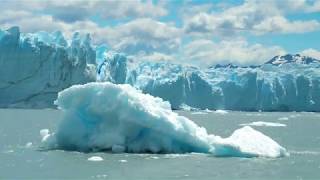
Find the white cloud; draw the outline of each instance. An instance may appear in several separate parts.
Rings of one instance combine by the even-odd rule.
[[[47,15],[36,16],[32,13],[27,11],[20,11],[6,10],[1,13],[0,18],[0,26],[3,30],[13,26],[19,26],[22,32],[29,32],[46,31],[50,32],[58,30],[62,31],[68,37],[70,37],[72,33],[76,31],[80,31],[84,32],[89,33],[89,32],[94,34],[95,30],[101,28],[97,24],[91,21],[78,21],[72,24],[57,20],[52,17],[53,16]]]
[[[23,10],[32,12],[36,12],[41,14],[50,15],[55,19],[70,23],[72,22],[79,21],[88,20],[93,16],[97,16],[103,19],[112,19],[150,17],[157,17],[167,15],[167,10],[160,4],[155,4],[151,1],[133,0],[128,1],[106,0],[108,1],[100,0],[89,1],[85,0],[70,0],[66,1],[62,0],[48,0],[44,1],[30,0],[5,0],[2,2],[2,9],[9,10]]]
[[[213,35],[228,36],[242,32],[250,32],[254,34],[261,34],[270,32],[277,33],[301,33],[314,31],[320,29],[320,22],[316,20],[288,20],[284,15],[293,11],[303,10],[306,11],[314,6],[307,5],[305,0],[285,0],[281,1],[271,0],[266,1],[248,0],[238,6],[231,7],[223,11],[203,12],[197,14],[191,17],[185,18],[185,24],[184,28],[186,33],[197,35],[206,35],[210,34]]]
[[[170,53],[175,52],[180,45],[181,37],[181,30],[172,25],[157,21],[147,18],[137,19],[124,24],[119,25],[114,27],[105,28],[99,32],[99,36],[105,40],[113,49],[119,51],[129,54],[136,54],[141,53],[150,54],[154,52]]]
[[[275,46],[267,47],[260,44],[254,44],[250,45],[249,43],[242,39],[238,39],[231,41],[223,41],[216,43],[212,41],[205,39],[194,41],[184,46],[182,50],[183,55],[183,59],[185,59],[189,62],[204,66],[209,66],[215,64],[226,64],[231,63],[241,65],[261,64],[265,62],[276,55],[283,54],[286,52],[281,47]]]
[[[60,30],[70,38],[73,31],[90,32],[96,44],[106,43],[109,49],[122,52],[140,59],[155,61],[173,61],[186,62],[205,66],[219,63],[221,64],[232,63],[244,65],[263,63],[276,55],[285,53],[285,50],[277,46],[265,46],[261,44],[249,44],[246,40],[237,38],[239,32],[250,32],[255,35],[266,33],[301,33],[313,31],[320,29],[320,23],[316,20],[290,20],[286,18],[286,14],[293,13],[297,11],[306,12],[316,12],[320,10],[320,1],[292,0],[284,0],[280,1],[272,0],[265,1],[257,0],[246,0],[243,4],[236,6],[225,5],[218,11],[211,11],[219,5],[213,4],[207,4],[188,6],[181,9],[184,22],[183,29],[176,27],[175,22],[160,22],[157,18],[166,15],[165,3],[148,1],[86,1],[82,0],[62,1],[54,1],[16,0],[12,1],[4,0],[1,5],[5,7],[0,14],[0,28],[6,28],[17,25],[21,27],[22,32],[51,31]],[[104,19],[123,19],[115,25],[103,27],[96,21],[92,21],[92,16],[98,16]],[[319,58],[319,51],[312,49],[308,49],[302,52]],[[213,35],[225,38],[219,42],[211,42]]]
[[[155,52],[169,54],[175,52],[180,47],[182,31],[170,23],[165,23],[148,18],[138,18],[125,23],[120,24],[113,27],[108,26],[104,27],[99,26],[96,22],[88,20],[75,21],[71,23],[60,20],[50,15],[42,14],[36,16],[34,12],[23,10],[4,10],[0,15],[0,26],[2,29],[6,29],[12,26],[19,26],[22,32],[27,32],[48,31],[50,32],[58,30],[62,31],[69,39],[76,30],[85,33],[89,33],[92,35],[94,42],[98,44],[102,43],[106,43],[114,50],[123,52],[129,55],[139,54],[143,53],[147,55],[154,54]],[[155,58],[155,56],[160,54],[156,54],[151,58]],[[62,4],[66,6],[71,4]],[[150,7],[151,4],[146,3]]]
[[[313,6],[311,6],[308,8],[307,9],[308,12],[320,12],[320,1],[318,0],[315,2],[314,2]]]
[[[290,22],[285,18],[281,16],[272,16],[274,17],[267,18],[263,21],[260,23],[253,26],[253,30],[258,30],[258,33],[266,32],[270,32],[289,33],[301,33],[314,31],[320,29],[320,24],[319,22],[315,20],[303,21],[294,21]]]
[[[303,55],[312,57],[320,60],[320,51],[312,48],[311,48],[304,50],[300,53]]]
[[[172,61],[176,61],[178,60],[174,57],[170,55],[157,52],[153,52],[153,53],[148,55],[144,54],[139,54],[132,57],[134,58],[141,61],[149,61],[158,62],[169,61],[174,62]]]

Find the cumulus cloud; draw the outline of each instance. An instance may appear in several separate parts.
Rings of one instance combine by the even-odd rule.
[[[1,2],[3,7],[8,10],[19,10],[36,11],[39,13],[50,15],[54,18],[68,23],[78,21],[88,20],[93,16],[97,16],[103,19],[117,19],[124,18],[157,17],[166,15],[167,13],[166,9],[159,4],[155,4],[151,1],[144,1],[136,0],[124,1],[110,0],[106,1],[100,0],[89,1],[85,0],[70,0],[66,1],[62,0],[48,0],[44,1],[28,0],[5,0]]]
[[[233,34],[237,34],[244,31],[254,34],[262,34],[270,32],[277,33],[301,33],[314,31],[320,29],[320,22],[316,20],[288,20],[284,14],[300,10],[309,11],[316,6],[316,3],[309,5],[305,0],[288,0],[278,1],[272,0],[266,1],[248,0],[241,5],[228,8],[224,11],[202,12],[191,17],[185,18],[185,24],[184,28],[186,33],[197,35],[222,35],[229,36]]]
[[[175,52],[180,45],[181,37],[181,30],[172,25],[160,22],[152,19],[146,18],[138,19],[117,26],[104,29],[100,32],[100,37],[103,37],[114,50],[120,51],[129,54],[137,54],[141,53],[150,54],[154,52],[170,53]]]
[[[303,55],[312,57],[320,60],[320,51],[312,48],[311,48],[304,50],[300,53]]]
[[[160,62],[166,61],[171,62],[176,61],[178,60],[174,57],[170,55],[162,53],[157,52],[153,52],[153,53],[147,55],[145,54],[139,54],[132,57],[133,58],[137,60],[144,61],[149,61],[158,62],[162,61]]]
[[[185,59],[189,62],[204,66],[208,66],[216,64],[226,64],[231,63],[241,65],[261,64],[265,62],[270,59],[276,55],[280,55],[285,54],[285,50],[280,47],[276,46],[267,47],[260,44],[254,44],[250,45],[246,40],[240,39],[229,41],[214,42],[206,39],[201,39],[192,42],[184,46],[182,50],[184,59]]]
[[[0,14],[0,28],[8,28],[17,25],[21,27],[22,32],[51,31],[61,30],[69,39],[74,31],[78,31],[91,34],[95,44],[106,43],[110,50],[118,51],[141,60],[162,61],[174,61],[191,63],[204,66],[220,63],[220,64],[233,63],[242,65],[263,63],[274,56],[286,52],[283,48],[276,46],[265,46],[261,44],[251,44],[245,40],[240,38],[244,33],[250,32],[249,35],[256,35],[268,33],[302,33],[320,30],[320,22],[316,20],[295,20],[286,18],[287,14],[298,12],[318,12],[320,8],[320,1],[300,0],[270,0],[266,1],[256,0],[245,0],[243,4],[239,5],[210,3],[206,4],[193,4],[189,2],[183,2],[184,6],[177,9],[179,16],[174,18],[183,18],[181,29],[178,21],[171,21],[161,22],[160,17],[168,15],[168,3],[161,1],[141,0],[123,1],[94,1],[76,0],[66,1],[60,0],[56,1],[50,0],[45,1],[27,0],[3,0],[0,5],[4,8]],[[303,53],[319,57],[319,51],[314,49],[306,49]],[[105,25],[108,20],[117,21],[111,25]],[[211,40],[216,36],[222,39],[220,42]]]
[[[37,16],[30,12],[22,10],[20,11],[6,10],[1,13],[0,18],[0,26],[3,30],[13,26],[19,26],[22,32],[28,32],[46,31],[50,32],[58,30],[62,31],[68,38],[76,31],[82,31],[82,32],[95,34],[94,31],[100,28],[97,24],[91,21],[85,20],[87,21],[78,21],[71,24],[61,21],[56,20],[56,19],[49,15],[45,15]]]
[[[263,21],[262,22],[255,25],[253,27],[254,30],[258,30],[258,33],[270,32],[289,33],[301,33],[314,31],[320,29],[320,24],[319,22],[315,20],[303,21],[298,20],[296,21],[291,21],[291,22],[285,18],[281,16],[272,16],[274,17],[267,18]]]

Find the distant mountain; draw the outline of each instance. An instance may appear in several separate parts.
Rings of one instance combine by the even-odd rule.
[[[229,64],[225,64],[225,65],[218,64],[214,66],[210,67],[211,68],[217,69],[218,68],[238,68],[239,66],[231,64],[230,62]]]
[[[320,60],[311,57],[305,56],[303,56],[299,54],[294,55],[290,54],[286,54],[288,55],[280,56],[276,56],[272,58],[272,59],[265,63],[266,64],[270,64],[274,65],[279,66],[283,64],[293,63],[300,64],[307,64],[316,63],[320,63]]]
[[[212,69],[227,68],[231,69],[242,68],[252,68],[252,69],[260,67],[259,65],[242,66],[240,66],[229,63],[230,64],[226,64],[224,65],[218,64],[210,67],[208,67]]]

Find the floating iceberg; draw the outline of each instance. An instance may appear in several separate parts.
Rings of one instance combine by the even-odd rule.
[[[0,107],[27,107],[31,108],[35,107],[39,108],[44,107],[53,107],[53,102],[56,98],[58,92],[74,84],[81,84],[97,80],[96,79],[95,51],[90,42],[90,36],[81,37],[79,33],[75,33],[70,43],[64,38],[61,32],[48,33],[46,32],[41,32],[30,34],[21,34],[18,27],[13,27],[7,30],[0,30],[0,64],[1,68],[0,73]]]
[[[48,130],[42,130],[43,142],[44,148],[53,149],[59,149],[88,152],[93,151],[109,151],[119,153],[123,152],[138,153],[185,153],[190,152],[209,153],[217,156],[262,157],[279,157],[287,155],[286,150],[270,138],[255,130],[249,127],[244,127],[236,131],[228,138],[223,138],[214,135],[208,134],[205,128],[199,126],[192,121],[172,111],[169,102],[153,96],[145,94],[129,85],[117,85],[106,82],[104,83],[90,83],[83,85],[75,85],[59,93],[58,98],[55,102],[57,106],[64,111],[65,115],[56,132],[51,135]]]
[[[89,161],[103,161],[104,159],[102,157],[98,156],[91,156],[93,157],[89,157],[88,160]]]
[[[288,125],[279,123],[267,122],[261,121],[257,121],[255,122],[243,124],[240,124],[240,126],[260,126],[275,127],[285,127]]]

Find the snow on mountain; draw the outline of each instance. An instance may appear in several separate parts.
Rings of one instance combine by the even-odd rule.
[[[190,107],[204,109],[227,109],[232,110],[255,111],[261,110],[268,111],[320,111],[320,77],[319,64],[315,63],[306,64],[294,63],[287,63],[280,66],[275,66],[271,64],[265,64],[255,68],[248,67],[226,68],[214,68],[202,69],[190,66],[186,66],[165,62],[142,62],[129,60],[125,55],[113,53],[106,56],[106,60],[101,65],[98,70],[99,81],[109,81],[118,84],[130,84],[146,93],[159,97],[170,102],[173,109],[179,109],[185,107]]]
[[[312,58],[307,56],[303,56],[299,54],[294,55],[288,54],[287,55],[281,56],[276,56],[269,61],[264,64],[270,64],[278,66],[289,63],[303,64],[320,63],[320,61],[314,58]]]
[[[61,32],[48,33],[46,32],[40,32],[32,34],[21,34],[18,27],[13,27],[7,30],[0,30],[0,66],[2,70],[0,72],[0,107],[52,107],[58,92],[74,84],[81,84],[96,80],[95,51],[91,45],[90,35],[81,38],[79,33],[75,33],[69,42],[63,36]]]

